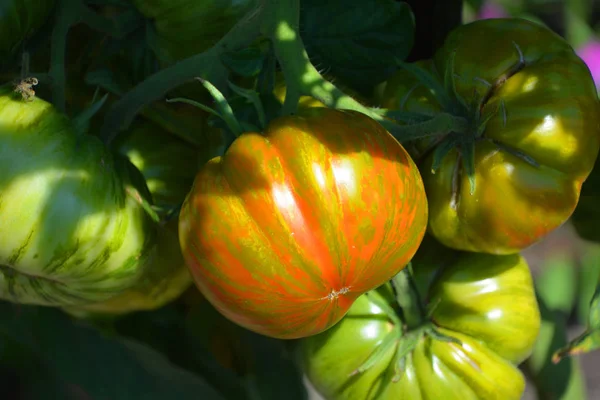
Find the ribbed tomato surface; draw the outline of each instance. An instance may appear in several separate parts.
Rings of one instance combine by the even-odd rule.
[[[376,122],[357,112],[317,108],[303,111],[301,115],[282,117],[271,122],[264,133],[245,133],[236,140],[223,156],[211,159],[198,174],[180,213],[180,243],[187,263],[201,292],[227,318],[255,332],[278,338],[297,338],[319,333],[339,321],[361,294],[382,284],[400,271],[415,253],[425,232],[427,220],[427,202],[422,181],[417,168],[403,147]]]

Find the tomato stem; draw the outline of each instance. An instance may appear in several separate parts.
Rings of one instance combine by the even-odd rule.
[[[300,0],[266,0],[264,20],[261,26],[261,32],[270,39],[286,83],[286,95],[282,109],[281,115],[289,115],[295,113],[301,95],[313,97],[330,108],[353,110],[360,112],[377,121],[398,139],[405,135],[399,131],[403,128],[384,117],[374,109],[366,107],[352,97],[346,94],[332,83],[326,80],[318,71],[311,62],[299,32],[299,18]]]
[[[565,357],[575,355],[588,353],[600,349],[600,284],[596,289],[591,301],[588,318],[588,328],[580,335],[571,341],[564,347],[558,350],[553,354],[552,359],[553,363],[557,363]]]
[[[211,48],[201,53],[194,55],[158,72],[141,82],[113,104],[107,112],[101,131],[100,136],[105,143],[110,143],[121,129],[127,128],[139,111],[146,105],[161,98],[169,91],[194,79],[199,76],[209,81],[218,87],[225,84],[227,71],[223,65],[220,58],[223,53],[242,48],[252,43],[259,35],[261,16],[264,10],[265,1],[259,3],[257,7],[251,10],[218,42]]]

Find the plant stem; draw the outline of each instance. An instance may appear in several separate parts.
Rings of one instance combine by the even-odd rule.
[[[333,108],[358,111],[377,121],[401,142],[412,139],[412,134],[406,132],[411,128],[401,127],[370,108],[366,107],[325,79],[311,63],[299,32],[299,16],[300,0],[265,0],[265,10],[261,31],[265,36],[271,39],[275,54],[283,73],[286,84],[286,96],[282,110],[283,115],[293,114],[296,110],[299,97],[303,95],[312,97],[318,100],[328,107]]]
[[[262,26],[262,34],[271,39],[275,54],[283,73],[286,84],[286,97],[283,109],[283,115],[293,113],[297,104],[297,99],[302,95],[310,96],[320,101],[328,107],[333,108],[355,110],[363,113],[381,122],[384,118],[347,95],[323,77],[311,63],[299,32],[299,16],[300,0],[266,0],[267,10]]]
[[[169,91],[197,77],[201,77],[218,86],[217,82],[222,82],[226,77],[227,72],[220,59],[221,54],[247,46],[257,38],[259,33],[262,10],[264,5],[260,3],[258,7],[252,10],[247,14],[214,46],[205,52],[192,56],[158,72],[137,85],[120,99],[114,103],[108,111],[100,133],[102,140],[107,144],[111,142],[121,129],[127,128],[137,114],[145,105],[158,100]]]

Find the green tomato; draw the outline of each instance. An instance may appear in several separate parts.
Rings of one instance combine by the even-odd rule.
[[[13,53],[22,41],[32,36],[44,23],[49,16],[55,5],[55,0],[3,0],[0,4],[0,56],[5,57]]]
[[[82,317],[105,314],[120,315],[136,311],[157,309],[178,298],[187,289],[192,285],[191,275],[186,267],[180,250],[177,232],[177,222],[175,218],[170,224],[163,228],[158,230],[156,255],[149,262],[144,273],[134,285],[108,300],[64,309],[75,316]]]
[[[62,306],[85,304],[110,298],[135,284],[144,274],[150,257],[154,257],[156,233],[155,225],[139,200],[151,198],[139,171],[123,157],[113,156],[97,137],[76,132],[68,118],[59,112],[48,102],[36,97],[26,101],[6,87],[0,93],[0,254],[0,298],[21,303]]]
[[[403,327],[383,310],[382,303],[395,307],[394,296],[389,283],[358,298],[342,321],[323,333],[301,340],[298,347],[301,363],[309,379],[317,390],[328,400],[352,400],[356,399],[401,400],[437,399],[452,400],[519,400],[524,390],[525,381],[517,366],[530,355],[540,328],[540,317],[530,272],[524,259],[518,254],[504,256],[457,252],[451,257],[443,250],[435,255],[439,245],[432,248],[426,240],[413,260],[414,277],[418,280],[427,279],[433,282],[419,282],[431,316],[429,322],[446,338],[458,339],[461,343],[444,340],[433,335],[422,335],[404,360],[404,372],[399,381],[393,382],[397,364],[396,357],[400,344],[415,331],[407,332],[391,346],[380,348],[391,335],[400,335]],[[381,357],[366,371],[352,375],[376,349],[382,350]]]
[[[200,154],[199,150],[147,120],[139,119],[134,122],[129,130],[118,136],[113,146],[117,152],[126,156],[143,174],[153,199],[153,203],[160,207],[171,208],[179,206],[183,201],[191,188],[196,174],[200,166]]]
[[[199,150],[162,129],[152,122],[138,117],[127,131],[121,133],[112,145],[113,149],[120,154],[126,156],[142,173],[152,196],[153,204],[164,212],[170,212],[181,204],[191,187],[201,159]],[[177,219],[173,218],[165,226],[158,228],[157,254],[150,262],[143,277],[135,286],[108,300],[66,310],[75,316],[84,316],[104,314],[123,314],[135,311],[156,309],[176,299],[193,283],[182,256],[178,240]]]
[[[591,171],[598,154],[600,143],[600,110],[595,86],[590,71],[565,40],[544,26],[522,19],[493,19],[478,21],[458,27],[448,37],[433,59],[420,62],[446,88],[436,92],[419,84],[414,75],[403,69],[386,84],[381,100],[382,107],[432,115],[443,111],[466,119],[471,128],[464,134],[451,133],[441,138],[417,140],[407,147],[419,166],[425,185],[430,207],[429,232],[446,246],[461,250],[499,254],[515,253],[531,245],[562,224],[570,217],[579,200],[581,186]],[[469,149],[473,150],[475,188],[471,184],[465,165]],[[442,158],[437,171],[433,172],[435,153],[449,147],[449,152]]]
[[[133,0],[134,6],[146,17],[153,20],[157,39],[156,47],[162,60],[167,63],[172,63],[202,52],[211,47],[221,39],[235,24],[240,19],[256,4],[256,0]]]

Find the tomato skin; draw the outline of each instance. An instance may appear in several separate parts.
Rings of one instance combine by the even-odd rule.
[[[55,5],[55,0],[3,0],[3,4],[0,7],[0,56],[5,57],[13,53],[21,42],[34,34],[44,23],[49,16]]]
[[[181,254],[178,240],[176,220],[157,231],[156,255],[149,261],[144,273],[136,283],[126,290],[105,301],[92,303],[77,307],[67,308],[68,312],[76,316],[83,317],[104,314],[120,315],[141,310],[153,310],[163,306],[179,297],[182,293],[192,285],[192,279]]]
[[[143,175],[153,200],[153,204],[168,212],[181,204],[192,185],[200,161],[199,150],[165,131],[152,122],[140,118],[135,120],[129,130],[119,135],[112,146],[119,154],[127,157]],[[69,310],[72,314],[83,316],[91,314],[123,314],[135,311],[156,309],[174,300],[192,285],[192,280],[182,256],[177,233],[178,225],[176,217],[158,229],[156,255],[150,262],[143,277],[135,286],[108,300],[79,307]]]
[[[223,156],[212,159],[198,174],[180,213],[179,234],[184,257],[201,292],[225,316],[243,327],[268,336],[280,338],[298,338],[320,332],[338,322],[358,296],[388,280],[403,268],[416,251],[426,229],[427,203],[418,170],[404,149],[376,122],[357,112],[312,107],[295,116],[279,118],[270,123],[265,133],[245,133],[236,140]]]
[[[353,377],[348,376],[364,362],[373,351],[395,327],[393,322],[381,309],[375,300],[393,302],[393,294],[388,284],[358,298],[348,313],[337,325],[318,335],[302,339],[299,344],[298,351],[301,363],[311,383],[328,400],[378,399],[383,400],[478,399],[519,400],[524,390],[525,380],[516,366],[530,354],[540,329],[540,318],[530,273],[527,265],[520,255],[497,256],[472,253],[461,253],[445,265],[426,294],[430,305],[438,303],[432,317],[440,333],[460,340],[462,345],[424,336],[408,356],[403,377],[396,383],[392,382],[395,367],[393,346],[371,369]],[[426,266],[413,258],[414,271]]]
[[[112,155],[96,137],[76,133],[69,119],[57,111],[48,103],[38,98],[25,102],[7,89],[0,93],[0,176],[0,291],[0,298],[20,303],[63,306],[84,304],[109,298],[134,284],[144,272],[148,260],[154,256],[156,233],[154,224],[135,197],[150,197],[140,172],[124,158]]]
[[[256,4],[256,0],[133,0],[135,7],[146,17],[153,20],[157,36],[157,45],[162,59],[169,64],[202,52],[213,46],[219,40]]]
[[[445,76],[451,52],[455,51],[454,64],[456,90],[468,103],[476,90],[480,95],[489,89],[484,82],[494,83],[519,61],[519,54],[513,42],[522,50],[525,66],[496,88],[482,109],[484,115],[498,111],[489,121],[480,140],[475,143],[475,192],[471,194],[469,180],[464,172],[458,179],[457,197],[453,195],[455,171],[461,163],[457,149],[446,155],[437,173],[432,173],[433,155],[423,155],[423,150],[431,141],[425,140],[415,143],[416,152],[411,153],[420,167],[430,204],[429,232],[445,245],[456,249],[497,254],[515,253],[533,244],[566,221],[577,205],[581,186],[589,174],[597,157],[600,144],[600,110],[594,83],[588,68],[567,43],[555,33],[540,25],[520,19],[493,19],[478,21],[461,26],[452,32],[432,60],[424,62],[441,77]],[[416,81],[408,72],[402,71],[389,81],[381,100],[383,107],[426,112],[433,114],[442,110],[440,103],[422,87],[409,93]],[[507,151],[507,146],[535,160],[537,167]]]

